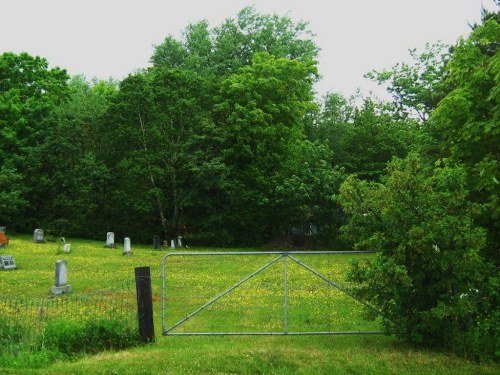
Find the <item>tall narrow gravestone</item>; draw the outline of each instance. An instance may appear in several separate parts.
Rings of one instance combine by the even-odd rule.
[[[44,243],[44,231],[41,229],[35,229],[34,231],[33,238],[33,242],[36,243]]]
[[[131,241],[129,237],[126,237],[124,240],[124,248],[123,255],[130,255],[132,254],[131,247]]]
[[[158,235],[154,235],[153,238],[153,249],[157,250],[158,249],[160,248],[160,236]]]
[[[58,260],[55,264],[55,284],[52,288],[52,295],[60,295],[63,293],[69,293],[72,289],[71,285],[67,285],[67,266],[66,261],[62,260]]]
[[[115,247],[114,234],[114,232],[107,232],[106,247],[113,248]]]

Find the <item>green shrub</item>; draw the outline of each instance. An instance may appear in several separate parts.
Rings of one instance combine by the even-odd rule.
[[[4,318],[0,320],[0,353],[5,352],[9,353],[16,352],[23,347],[29,347],[28,343],[30,336],[31,332],[31,328],[29,326],[16,321],[12,321]]]
[[[466,187],[467,172],[459,165],[430,168],[423,164],[417,155],[413,154],[403,160],[395,159],[388,167],[388,176],[383,184],[370,183],[350,177],[342,184],[340,200],[345,210],[350,216],[348,223],[342,229],[347,239],[352,240],[356,249],[367,249],[380,251],[376,258],[365,263],[354,264],[349,278],[359,284],[358,295],[373,305],[382,314],[385,331],[414,344],[447,348],[466,357],[477,360],[489,360],[498,358],[498,331],[499,282],[496,267],[481,256],[481,250],[485,245],[485,230],[475,224],[474,219],[481,207],[469,201],[469,192]]]
[[[86,352],[96,352],[109,349],[121,349],[133,346],[139,344],[139,338],[137,330],[122,322],[116,319],[101,319],[99,320],[89,320],[84,327],[85,340],[87,347]]]
[[[105,319],[93,320],[92,319],[84,323],[62,320],[54,320],[49,322],[39,340],[39,347],[48,350],[55,350],[69,356],[74,354],[83,353],[96,353],[100,351],[112,349],[121,349],[133,346],[139,344],[139,336],[135,329],[131,327],[127,324],[117,319]]]
[[[48,322],[44,332],[41,336],[40,348],[42,349],[55,350],[67,355],[83,352],[85,351],[85,333],[82,325],[77,322],[59,319]]]

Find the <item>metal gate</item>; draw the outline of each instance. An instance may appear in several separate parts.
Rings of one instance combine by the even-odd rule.
[[[317,289],[331,290],[346,299],[353,301],[361,306],[375,311],[373,307],[357,297],[346,287],[322,270],[299,259],[307,255],[309,262],[314,263],[313,258],[324,257],[331,259],[342,256],[368,254],[373,252],[359,251],[289,251],[287,252],[179,252],[165,254],[162,263],[162,331],[165,336],[200,335],[301,335],[378,334],[382,332],[377,329],[349,329],[345,330],[325,329],[309,329],[299,326],[297,330],[290,327],[291,313],[299,302],[291,303],[291,299],[305,301],[310,305],[314,304],[314,294]],[[224,325],[228,321],[239,321],[249,317],[261,323],[261,330],[255,329],[225,330],[216,325],[207,323],[203,329],[195,329],[186,326],[196,318],[204,322],[209,322],[210,318],[199,317],[206,311],[212,309],[224,299],[236,295],[244,286],[261,277],[265,272],[269,273],[254,294],[251,284],[239,297],[227,302],[230,308],[220,312],[217,318],[220,325]],[[307,326],[312,326],[315,318],[312,308],[301,308],[297,315],[303,314],[302,319],[307,322]],[[339,313],[334,306],[325,305],[314,310],[328,314]],[[216,273],[218,269],[225,269],[226,265],[222,260],[230,258],[236,264],[230,272],[223,271]],[[266,307],[273,311],[280,310],[278,319],[271,319],[271,314],[266,315]],[[249,266],[245,266],[233,258],[253,259]],[[191,260],[199,258],[211,258],[211,262],[197,264]],[[228,315],[231,308],[245,309],[244,313],[232,311],[232,317]],[[281,265],[282,269],[276,274],[267,271]],[[253,306],[263,295],[268,297],[259,304],[265,306]],[[291,285],[302,285],[301,293],[292,288]],[[263,264],[255,265],[256,258],[265,258]],[[204,286],[216,288],[205,293],[201,292]],[[295,274],[301,274],[301,278],[291,282]],[[252,311],[260,308],[264,309],[264,313]],[[300,317],[292,321],[300,325]],[[305,282],[306,273],[312,281]],[[217,310],[210,317],[217,316]],[[323,294],[328,302],[328,294]],[[307,300],[308,293],[312,296]],[[279,297],[279,307],[276,301]],[[189,276],[188,271],[194,272]],[[177,270],[181,275],[175,274]],[[231,280],[233,273],[235,278]]]

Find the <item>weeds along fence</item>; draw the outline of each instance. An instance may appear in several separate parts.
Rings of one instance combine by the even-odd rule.
[[[0,296],[0,355],[15,354],[22,352],[40,350],[41,339],[48,324],[55,321],[76,322],[83,325],[90,321],[100,321],[109,320],[118,321],[125,326],[137,331],[137,309],[135,280],[131,279],[115,284],[112,289],[93,291],[87,294],[65,294],[56,297],[36,298],[29,297],[17,298]]]

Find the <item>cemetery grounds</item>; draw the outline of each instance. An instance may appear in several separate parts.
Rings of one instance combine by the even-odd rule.
[[[11,374],[273,374],[497,374],[499,366],[484,364],[478,365],[444,352],[427,350],[406,346],[395,338],[382,335],[212,336],[162,336],[162,326],[170,327],[201,305],[259,267],[271,257],[266,255],[262,259],[246,256],[235,259],[207,257],[174,257],[167,265],[165,322],[162,318],[162,259],[171,249],[154,250],[148,245],[132,244],[132,255],[123,256],[123,243],[112,249],[104,247],[105,242],[71,239],[71,253],[62,253],[59,242],[33,243],[31,236],[10,236],[10,244],[0,249],[0,255],[13,255],[18,269],[0,271],[0,327],[13,324],[24,328],[24,340],[9,340],[4,336],[0,342],[0,373]],[[137,326],[137,309],[135,298],[134,267],[151,266],[154,317],[156,338],[155,343],[119,350],[80,354],[71,357],[55,355],[34,349],[45,326],[55,319],[85,321],[113,317],[136,330]],[[177,334],[196,332],[280,332],[283,328],[283,273],[278,262],[254,277],[170,332]],[[288,269],[289,293],[288,329],[292,332],[327,331],[373,331],[379,329],[378,323],[367,320],[361,304],[296,265],[290,264]],[[312,265],[333,280],[348,286],[346,277],[350,256],[319,257],[305,256],[300,259]],[[54,283],[54,264],[62,259],[68,263],[68,280],[73,292],[59,297],[51,297],[51,288]],[[255,251],[259,249],[197,249],[196,252],[233,251]]]

